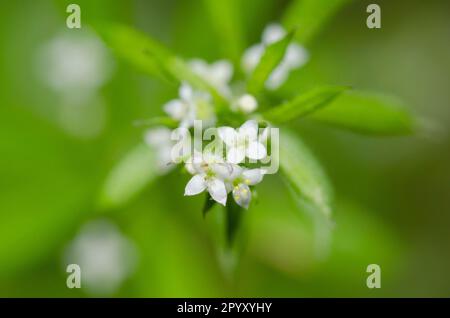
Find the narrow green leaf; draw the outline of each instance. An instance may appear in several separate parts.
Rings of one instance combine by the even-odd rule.
[[[170,55],[169,51],[156,41],[142,33],[127,26],[116,24],[101,24],[95,26],[95,29],[115,54],[134,66],[139,70],[163,80],[173,82],[174,80],[170,73],[164,70],[164,65]]]
[[[349,91],[342,94],[326,107],[310,115],[310,117],[316,120],[364,134],[385,135],[403,135],[413,133],[417,127],[416,119],[405,109],[400,101],[394,98],[382,95],[357,91]]]
[[[160,43],[147,35],[130,27],[119,24],[103,24],[94,26],[104,40],[113,50],[117,55],[133,65],[140,70],[164,80],[175,83],[186,81],[195,88],[207,91],[215,98],[219,105],[223,105],[226,102],[213,86],[191,71],[190,67],[180,58],[175,55],[168,49]]]
[[[124,157],[113,169],[107,177],[100,194],[99,202],[100,208],[105,209],[115,208],[126,203],[138,193],[146,186],[156,179],[158,172],[157,166],[155,162],[155,153],[150,147],[144,144],[139,144],[127,154]]]
[[[286,129],[283,129],[280,134],[279,155],[280,167],[281,171],[292,187],[294,192],[299,198],[315,207],[325,215],[330,217],[332,209],[331,205],[332,201],[332,188],[325,173],[320,164],[298,136]]]
[[[270,109],[263,113],[263,117],[270,122],[277,124],[283,123],[310,114],[327,105],[343,92],[348,89],[348,87],[340,86],[326,86],[322,87],[316,88],[299,95],[293,99],[273,108]]]
[[[205,217],[208,212],[215,206],[216,202],[216,201],[213,200],[208,193],[205,196],[205,202],[202,211],[203,217]]]
[[[221,1],[213,0],[204,0],[205,5],[210,17],[211,23],[218,37],[218,43],[222,48],[224,55],[232,58],[234,62],[239,62],[240,57],[244,46],[244,40],[241,20],[240,17],[240,0],[234,0]]]
[[[296,28],[298,29],[295,36],[296,40],[303,44],[309,41],[342,6],[350,2],[352,0],[294,0],[285,12],[283,20],[284,26],[288,29]]]
[[[230,197],[225,208],[226,208],[226,240],[228,247],[231,247],[233,243],[240,225],[242,217],[243,209],[238,205],[234,201],[231,197]]]
[[[178,127],[178,122],[175,120],[169,117],[165,116],[156,116],[158,117],[154,117],[147,119],[134,121],[134,125],[137,126],[144,126],[148,127],[161,126],[165,126],[173,129]]]
[[[248,91],[253,94],[256,95],[263,89],[266,81],[274,70],[282,60],[285,54],[287,48],[295,32],[291,30],[285,37],[280,40],[273,43],[266,47],[265,51],[258,64],[252,74],[248,82]]]

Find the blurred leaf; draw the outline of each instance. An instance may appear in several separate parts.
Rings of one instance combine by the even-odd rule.
[[[27,271],[34,270],[50,259],[69,237],[71,233],[90,212],[91,194],[97,185],[98,177],[98,163],[95,158],[99,157],[97,150],[92,151],[91,147],[66,136],[56,127],[34,115],[25,107],[7,104],[0,106],[0,135],[11,138],[0,138],[0,280],[2,288],[3,282],[14,277],[22,277]]]
[[[237,233],[242,217],[242,213],[244,213],[243,208],[236,204],[232,198],[229,199],[225,208],[226,210],[226,240],[228,247],[231,247],[233,243]]]
[[[276,124],[283,123],[309,114],[328,104],[349,87],[341,86],[326,86],[313,89],[305,93],[299,95],[290,101],[286,102],[263,113],[264,118],[269,121]]]
[[[214,0],[203,0],[210,16],[210,20],[218,36],[218,42],[222,47],[225,55],[231,57],[235,62],[239,62],[240,56],[241,56],[244,44],[244,39],[242,31],[242,26],[240,16],[241,9],[240,6],[241,1],[235,0],[220,1]]]
[[[345,4],[352,0],[297,0],[292,2],[290,6],[286,9],[283,20],[284,26],[288,29],[296,28],[298,29],[295,36],[296,40],[303,44],[308,41],[322,28],[329,18],[331,18],[336,11]]]
[[[178,126],[178,122],[170,117],[164,116],[156,116],[158,117],[154,117],[147,119],[134,121],[134,125],[137,126],[144,126],[148,127],[161,126],[165,126],[171,128],[177,128]]]
[[[102,24],[95,27],[103,39],[112,49],[116,55],[135,66],[138,70],[167,81],[172,81],[174,80],[171,75],[163,66],[168,58],[170,57],[170,52],[160,44],[151,38],[142,33],[135,30],[130,27],[114,24]]]
[[[113,169],[108,176],[102,188],[99,200],[100,207],[105,209],[112,208],[123,205],[138,193],[146,186],[158,177],[158,170],[155,161],[155,153],[150,147],[144,144],[139,144],[120,161]]]
[[[205,202],[202,210],[203,216],[204,218],[208,212],[211,208],[215,206],[216,201],[213,200],[208,193],[205,196]]]
[[[394,98],[376,94],[357,91],[350,91],[342,94],[326,107],[310,115],[310,118],[340,127],[352,130],[360,133],[380,135],[403,135],[413,133],[416,127],[416,119],[405,109],[400,101]]]
[[[254,70],[248,82],[248,91],[253,94],[256,95],[263,89],[266,81],[274,70],[282,60],[285,54],[287,48],[294,34],[294,31],[290,31],[285,37],[280,40],[273,43],[266,47],[265,51],[260,60],[258,64]]]
[[[293,189],[295,194],[305,201],[311,204],[327,216],[331,216],[332,189],[327,177],[320,164],[298,136],[286,129],[282,129],[280,136],[279,154],[281,171],[286,177]]]
[[[172,82],[181,82],[186,81],[195,88],[207,91],[213,96],[220,105],[225,103],[223,98],[214,87],[191,71],[190,67],[180,58],[175,55],[168,49],[158,42],[147,35],[139,31],[127,26],[118,24],[102,24],[95,27],[105,41],[114,51],[117,55],[132,64],[140,70],[164,80]]]

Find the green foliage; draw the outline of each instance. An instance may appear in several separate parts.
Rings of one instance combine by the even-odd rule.
[[[295,37],[300,43],[305,43],[311,39],[325,24],[330,17],[341,7],[352,0],[295,0],[285,12],[283,22],[286,28],[290,29],[295,27],[297,30]]]
[[[204,218],[208,212],[215,206],[216,202],[216,201],[213,200],[209,194],[210,193],[206,193],[205,198],[204,207],[203,205],[202,213]]]
[[[327,177],[320,164],[311,152],[304,144],[299,137],[287,129],[280,130],[280,137],[279,154],[281,171],[288,181],[299,198],[311,204],[326,216],[330,216],[332,211],[332,189]]]
[[[156,116],[158,117],[153,117],[148,119],[135,121],[134,123],[136,126],[145,125],[146,127],[165,126],[171,128],[177,128],[178,126],[178,122],[170,117],[166,116]]]
[[[248,82],[247,88],[250,93],[257,95],[263,90],[266,80],[268,79],[272,72],[278,65],[282,60],[285,54],[287,48],[295,32],[291,31],[278,41],[275,42],[266,47],[265,51],[260,60],[258,64],[254,70]]]
[[[139,70],[148,74],[156,77],[165,81],[173,81],[174,79],[168,70],[163,66],[168,64],[168,61],[171,57],[171,53],[161,44],[139,31],[127,26],[116,24],[97,24],[95,29],[102,37],[105,42],[111,47],[115,54],[131,64]]]
[[[117,24],[99,24],[94,27],[103,38],[108,45],[114,50],[117,55],[130,63],[140,70],[164,80],[174,83],[185,81],[195,88],[208,91],[214,98],[218,106],[222,106],[225,102],[223,98],[214,87],[192,72],[187,64],[183,60],[172,53],[172,52],[157,41],[146,35],[128,26]]]
[[[218,45],[220,45],[224,54],[229,57],[235,62],[239,62],[245,42],[240,17],[240,0],[234,0],[220,1],[214,0],[204,0],[205,5],[210,16],[210,21],[216,32]]]
[[[299,95],[291,100],[268,110],[263,113],[265,119],[275,124],[281,124],[297,118],[305,116],[327,105],[344,91],[349,88],[341,86],[328,86],[316,88]]]
[[[227,200],[226,211],[226,242],[229,248],[233,243],[240,225],[243,216],[244,210],[238,205],[234,201],[231,197]]]
[[[144,144],[140,144],[122,158],[122,159],[112,170],[109,174],[101,190],[99,201],[101,209],[109,209],[119,207],[125,204],[145,187],[155,180],[158,174],[158,170],[155,160],[155,153],[150,147]]]
[[[394,98],[382,95],[357,91],[349,91],[342,94],[326,107],[310,115],[310,118],[333,125],[360,133],[378,135],[401,135],[410,134],[414,132],[417,126],[416,119],[405,109],[400,101]]]

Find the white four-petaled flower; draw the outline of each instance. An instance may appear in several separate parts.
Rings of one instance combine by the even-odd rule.
[[[233,75],[233,65],[229,61],[225,60],[220,60],[213,63],[209,65],[206,61],[199,59],[194,59],[189,62],[190,68],[199,76],[210,84],[214,86],[218,91],[226,97],[231,97],[231,92],[229,87],[229,83]]]
[[[243,162],[246,157],[253,160],[260,160],[267,156],[267,151],[265,145],[261,142],[261,138],[258,138],[258,123],[254,120],[248,120],[240,127],[236,129],[229,127],[222,127],[218,128],[218,133],[221,139],[223,140],[227,147],[227,161],[231,163],[236,164]]]
[[[264,173],[264,169],[247,169],[228,162],[224,162],[220,156],[213,154],[196,152],[189,163],[186,164],[186,168],[193,176],[185,187],[185,195],[191,196],[207,191],[210,195],[212,199],[221,204],[226,206],[227,197],[230,191],[237,204],[247,209],[251,199],[251,191],[249,186],[253,186],[262,181]]]
[[[193,90],[192,87],[185,83],[180,86],[179,93],[179,99],[172,100],[164,105],[164,111],[171,117],[179,122],[180,127],[188,128],[193,126],[195,120],[202,120],[204,127],[214,125],[216,118],[211,100],[211,96],[207,93]]]
[[[228,192],[232,192],[232,196],[237,204],[247,209],[251,200],[251,191],[249,187],[257,184],[261,182],[264,174],[264,170],[259,168],[252,169],[248,169],[235,165],[232,166],[232,171],[228,177],[228,179],[225,179],[226,185]]]
[[[222,158],[214,154],[204,153],[204,154],[195,152],[191,159],[186,165],[187,170],[194,175],[185,187],[185,196],[192,196],[201,193],[206,190],[215,201],[225,206],[227,198],[227,191],[224,180],[229,174],[230,164],[225,163]]]

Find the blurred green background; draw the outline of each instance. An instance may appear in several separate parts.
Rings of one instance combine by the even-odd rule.
[[[147,297],[285,296],[289,297],[342,296],[395,297],[418,296],[450,296],[450,166],[450,138],[447,128],[450,123],[450,2],[443,0],[420,1],[416,0],[377,1],[382,10],[382,29],[372,31],[365,26],[369,1],[352,1],[337,12],[308,45],[311,58],[306,66],[292,74],[291,82],[305,86],[321,83],[346,85],[388,93],[401,97],[412,111],[435,123],[438,129],[426,136],[368,138],[303,120],[295,121],[295,127],[323,164],[335,188],[336,200],[332,231],[326,234],[316,230],[311,216],[300,211],[284,186],[275,176],[269,176],[259,187],[259,203],[245,215],[242,254],[233,271],[226,271],[214,238],[221,229],[215,224],[222,212],[215,208],[204,220],[201,215],[202,197],[182,197],[187,178],[175,172],[157,180],[127,205],[112,211],[100,211],[95,204],[98,193],[110,169],[142,139],[144,128],[133,125],[134,121],[162,114],[162,104],[176,96],[176,88],[149,77],[110,55],[110,76],[95,90],[95,96],[74,107],[42,79],[39,58],[46,44],[61,33],[82,32],[65,28],[66,6],[73,1],[28,0],[16,1],[1,0],[0,17],[0,296],[82,297],[95,295],[84,289],[67,289],[64,252],[85,222],[107,218],[134,244],[137,256],[136,267],[108,296]],[[146,1],[142,0],[80,0],[84,33],[90,21],[108,20],[124,23],[148,33],[185,58],[199,57],[212,61],[224,57],[204,3],[197,0]],[[240,21],[246,48],[258,40],[265,25],[280,18],[289,1],[251,0],[240,2]],[[366,266],[373,263],[382,267],[382,289],[366,288]]]

